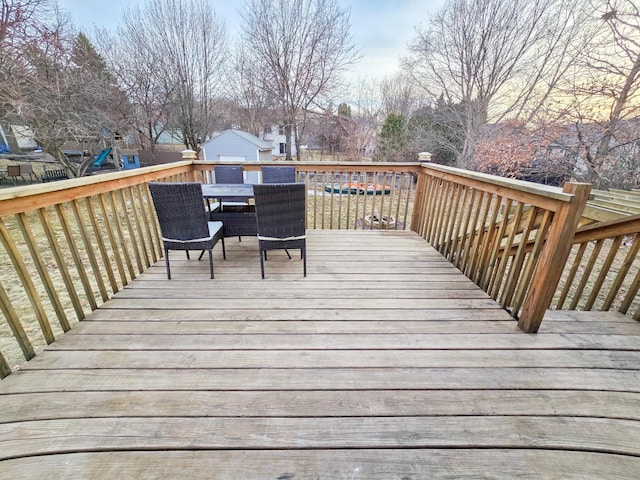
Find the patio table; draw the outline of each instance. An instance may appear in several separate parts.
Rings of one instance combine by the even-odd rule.
[[[248,211],[216,211],[210,212],[210,221],[223,221],[223,233],[225,237],[242,236],[253,236],[257,235],[257,227],[255,210]],[[247,199],[253,198],[253,184],[202,184],[203,197],[208,200],[215,199],[221,202],[227,199],[243,197]]]
[[[215,198],[221,200],[237,197],[253,198],[253,184],[203,184],[202,187],[204,197],[208,199]]]

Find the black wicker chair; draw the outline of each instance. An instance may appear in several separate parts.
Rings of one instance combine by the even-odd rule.
[[[214,167],[214,175],[216,183],[227,184],[243,184],[244,182],[243,166],[225,165],[219,165]],[[221,210],[233,210],[235,211],[248,209],[249,205],[246,198],[240,197],[231,197],[222,202],[221,203]]]
[[[262,174],[262,183],[296,183],[296,168],[293,166],[265,166],[261,168]]]
[[[306,195],[305,186],[302,182],[289,184],[254,184],[254,196],[256,208],[259,246],[262,278],[264,278],[264,260],[266,260],[268,250],[284,249],[290,257],[287,249],[300,249],[303,262],[303,273],[306,278],[306,234],[305,229],[306,213],[305,209]]]
[[[169,250],[184,250],[189,260],[189,250],[202,250],[199,260],[203,257],[204,251],[208,251],[210,267],[210,278],[214,278],[212,249],[218,241],[222,239],[223,258],[226,258],[222,222],[209,222],[207,213],[203,208],[202,184],[193,182],[177,183],[161,183],[149,182],[149,187],[161,229],[168,279],[171,279],[169,260]]]

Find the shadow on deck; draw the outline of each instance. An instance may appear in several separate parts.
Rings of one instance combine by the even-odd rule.
[[[416,234],[409,232],[309,231],[308,277],[303,279],[301,262],[276,252],[270,253],[265,280],[261,280],[255,239],[227,239],[227,261],[216,248],[215,280],[208,280],[208,264],[171,254],[173,280],[167,281],[162,260],[21,369],[0,382],[0,478],[271,478],[402,479],[530,476],[534,478],[637,478],[640,464],[640,324],[614,313],[549,312],[537,336],[521,332],[509,315]]]

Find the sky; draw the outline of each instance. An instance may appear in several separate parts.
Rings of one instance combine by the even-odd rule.
[[[415,26],[426,23],[430,15],[436,13],[446,0],[339,0],[342,7],[350,8],[351,32],[354,42],[362,57],[361,61],[351,69],[347,77],[352,82],[362,79],[381,79],[397,72],[399,65],[399,57],[407,53],[407,45],[415,36]],[[144,3],[144,0],[58,0],[59,5],[71,15],[76,26],[91,35],[95,26],[111,29],[117,28],[123,11],[127,7]],[[240,18],[239,11],[242,1],[216,0],[209,0],[218,16],[225,20],[230,37],[240,31]]]

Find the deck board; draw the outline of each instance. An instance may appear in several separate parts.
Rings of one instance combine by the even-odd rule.
[[[276,479],[281,480],[306,479],[372,479],[387,480],[391,478],[414,479],[489,478],[493,472],[500,471],[493,478],[517,478],[521,477],[571,479],[579,480],[611,478],[611,473],[615,472],[618,478],[637,478],[637,458],[599,454],[596,462],[592,453],[532,449],[526,450],[492,449],[383,449],[315,450],[242,450],[202,451],[198,450],[151,452],[145,451],[73,453],[13,460],[0,465],[0,475],[7,474],[11,478],[65,480],[72,478],[126,478],[145,479],[170,478]],[[536,475],[541,469],[549,474],[542,477]],[[162,466],[154,470],[149,465]]]
[[[640,324],[613,313],[549,312],[537,335],[522,334],[511,317],[415,234],[404,232],[314,231],[309,233],[308,276],[303,279],[301,262],[274,251],[266,264],[266,280],[261,280],[255,240],[226,239],[227,261],[216,248],[214,281],[208,278],[208,263],[171,254],[173,280],[168,281],[161,260],[37,357],[0,382],[0,478],[281,478],[389,479],[517,477],[550,478],[636,478],[640,466]]]

